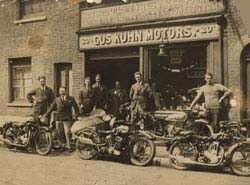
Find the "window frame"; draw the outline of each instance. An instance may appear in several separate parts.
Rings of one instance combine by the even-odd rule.
[[[18,86],[16,86],[14,87],[14,68],[29,68],[30,70],[30,76],[29,78],[25,78],[19,79],[23,82],[28,79],[29,80],[31,81],[31,85],[29,86],[27,87],[30,88],[31,90],[32,86],[32,58],[30,57],[24,57],[20,58],[10,58],[9,61],[9,98],[9,103],[14,104],[22,103],[26,103],[28,102],[26,98],[26,93],[24,89],[24,97],[20,98],[16,98],[14,97],[15,93],[15,91],[14,89],[15,87],[20,88],[26,89],[25,84],[26,83],[23,83],[24,85],[20,87]],[[18,80],[17,78],[16,80]]]

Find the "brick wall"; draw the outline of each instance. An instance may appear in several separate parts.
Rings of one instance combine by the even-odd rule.
[[[231,119],[236,119],[236,120],[240,118],[240,110],[242,98],[241,86],[240,85],[241,78],[240,59],[241,54],[242,50],[247,43],[249,43],[249,39],[244,26],[241,19],[235,2],[238,0],[229,0],[229,7],[227,19],[227,23],[228,23],[226,31],[227,43],[226,42],[227,45],[225,53],[228,65],[228,79],[227,79],[229,88],[233,90],[234,96],[238,103],[237,107],[233,108],[230,115]]]
[[[73,92],[74,96],[78,97],[79,89],[81,88],[83,75],[82,58],[81,54],[78,50],[78,37],[76,33],[79,28],[79,13],[78,4],[71,5],[65,0],[65,2],[59,4],[54,2],[49,2],[47,10],[43,13],[47,18],[47,20],[41,21],[29,22],[21,24],[14,24],[16,13],[16,8],[15,4],[2,8],[0,6],[0,58],[0,85],[1,89],[0,94],[0,115],[23,115],[31,113],[31,107],[10,107],[6,105],[9,99],[9,85],[8,62],[8,58],[28,57],[32,57],[32,70],[33,86],[35,87],[39,85],[37,78],[40,75],[45,75],[47,78],[47,85],[54,88],[54,63],[63,62],[72,62],[73,74]],[[34,41],[38,38],[43,41],[40,48]]]

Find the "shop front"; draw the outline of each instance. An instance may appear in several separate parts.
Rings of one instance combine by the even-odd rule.
[[[161,108],[172,109],[177,109],[182,103],[176,98],[186,96],[188,90],[201,86],[204,82],[204,75],[207,71],[213,73],[215,81],[220,83],[223,82],[222,41],[221,31],[222,27],[218,24],[223,16],[220,13],[207,16],[199,16],[162,21],[155,21],[149,20],[145,22],[134,24],[133,18],[119,15],[118,18],[112,17],[112,21],[108,24],[108,21],[103,18],[98,19],[99,23],[83,19],[90,13],[96,12],[98,17],[98,9],[82,10],[81,30],[79,32],[79,48],[85,57],[84,63],[85,69],[85,76],[90,76],[93,78],[96,73],[102,73],[104,81],[109,88],[113,88],[114,81],[118,80],[122,82],[123,87],[128,91],[134,82],[134,72],[138,71],[142,72],[144,80],[155,84],[155,88],[161,95]],[[169,7],[173,6],[179,9],[183,7],[176,7],[176,2],[171,1],[167,5],[165,1],[156,1],[152,0],[133,4],[133,6],[127,5],[123,5],[119,7],[106,7],[99,10],[102,14],[115,9],[114,15],[122,10],[124,13],[126,8],[133,8],[137,7],[137,11],[134,15],[140,15],[142,20],[147,18],[141,16],[151,12],[156,12],[158,7],[163,12],[163,8],[158,4]],[[149,9],[147,5],[158,2],[156,9]],[[164,46],[164,54],[159,53],[159,46]],[[192,14],[191,10],[184,10],[181,14]],[[217,4],[218,11],[223,9]],[[177,18],[180,12],[176,11],[175,14]],[[112,25],[117,23],[119,26]],[[156,16],[154,13],[150,15]]]

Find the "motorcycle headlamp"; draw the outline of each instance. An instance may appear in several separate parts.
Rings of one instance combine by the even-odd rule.
[[[41,117],[40,120],[41,123],[45,123],[46,122],[46,118],[45,117]]]
[[[247,128],[246,127],[242,127],[241,130],[242,131],[247,131]]]

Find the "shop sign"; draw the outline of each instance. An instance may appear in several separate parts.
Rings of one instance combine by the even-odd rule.
[[[149,45],[165,43],[188,42],[202,40],[211,40],[219,38],[219,26],[214,23],[209,24],[205,24],[182,26],[165,27],[155,28],[143,29],[123,31],[104,33],[91,34],[85,35],[81,35],[79,39],[79,47],[81,50],[92,49],[104,48],[117,47],[129,46],[142,45]]]
[[[202,15],[212,13],[220,12],[224,11],[223,1],[213,0],[149,0],[151,1],[138,2],[106,7],[92,9],[82,10],[81,13],[81,29],[84,29],[98,27],[114,26],[115,25],[127,24],[143,22],[158,20],[164,20],[188,16]]]

